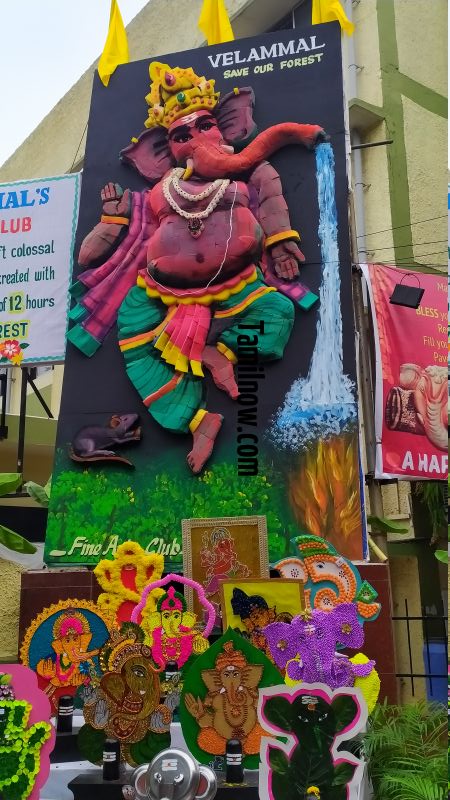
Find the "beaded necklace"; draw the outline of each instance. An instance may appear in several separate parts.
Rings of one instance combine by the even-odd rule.
[[[183,172],[183,168],[175,168],[167,175],[162,184],[162,189],[165,199],[173,210],[180,216],[188,221],[188,227],[189,231],[194,238],[198,238],[204,229],[202,220],[209,217],[223,197],[230,183],[230,179],[219,179],[215,181],[198,194],[193,195],[185,191],[179,184],[179,178]],[[171,186],[182,197],[193,203],[197,202],[208,197],[215,191],[216,192],[206,208],[201,211],[189,212],[180,207],[173,196],[170,190]]]

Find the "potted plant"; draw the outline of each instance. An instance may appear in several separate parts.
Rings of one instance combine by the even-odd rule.
[[[373,787],[373,800],[447,800],[447,711],[443,705],[420,701],[414,704],[402,706],[391,706],[386,703],[377,705],[370,718],[367,732],[363,739],[363,750],[368,763],[369,776]]]

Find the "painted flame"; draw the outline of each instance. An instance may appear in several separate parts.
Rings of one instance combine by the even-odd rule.
[[[300,456],[298,470],[291,474],[289,482],[289,496],[292,509],[301,528],[314,535],[324,537],[339,549],[345,544],[346,556],[352,558],[359,558],[361,545],[361,514],[358,473],[358,460],[354,437],[342,435],[328,440],[320,440]]]

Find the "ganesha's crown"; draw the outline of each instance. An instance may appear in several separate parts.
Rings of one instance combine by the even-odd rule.
[[[173,122],[195,111],[202,110],[212,111],[219,99],[219,93],[214,90],[215,81],[197,76],[191,67],[186,69],[178,67],[172,68],[167,64],[159,62],[151,62],[149,68],[149,72],[151,81],[149,94],[145,98],[149,106],[148,119],[144,122],[147,128],[158,126],[169,128]]]

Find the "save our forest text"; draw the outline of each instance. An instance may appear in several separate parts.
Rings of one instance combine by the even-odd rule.
[[[325,43],[317,43],[318,36],[311,36],[305,38],[293,39],[288,42],[276,42],[269,46],[263,45],[256,47],[252,47],[249,51],[235,50],[208,56],[211,66],[215,69],[229,67],[223,71],[223,79],[229,79],[271,72],[278,70],[307,67],[321,62],[324,55]]]

